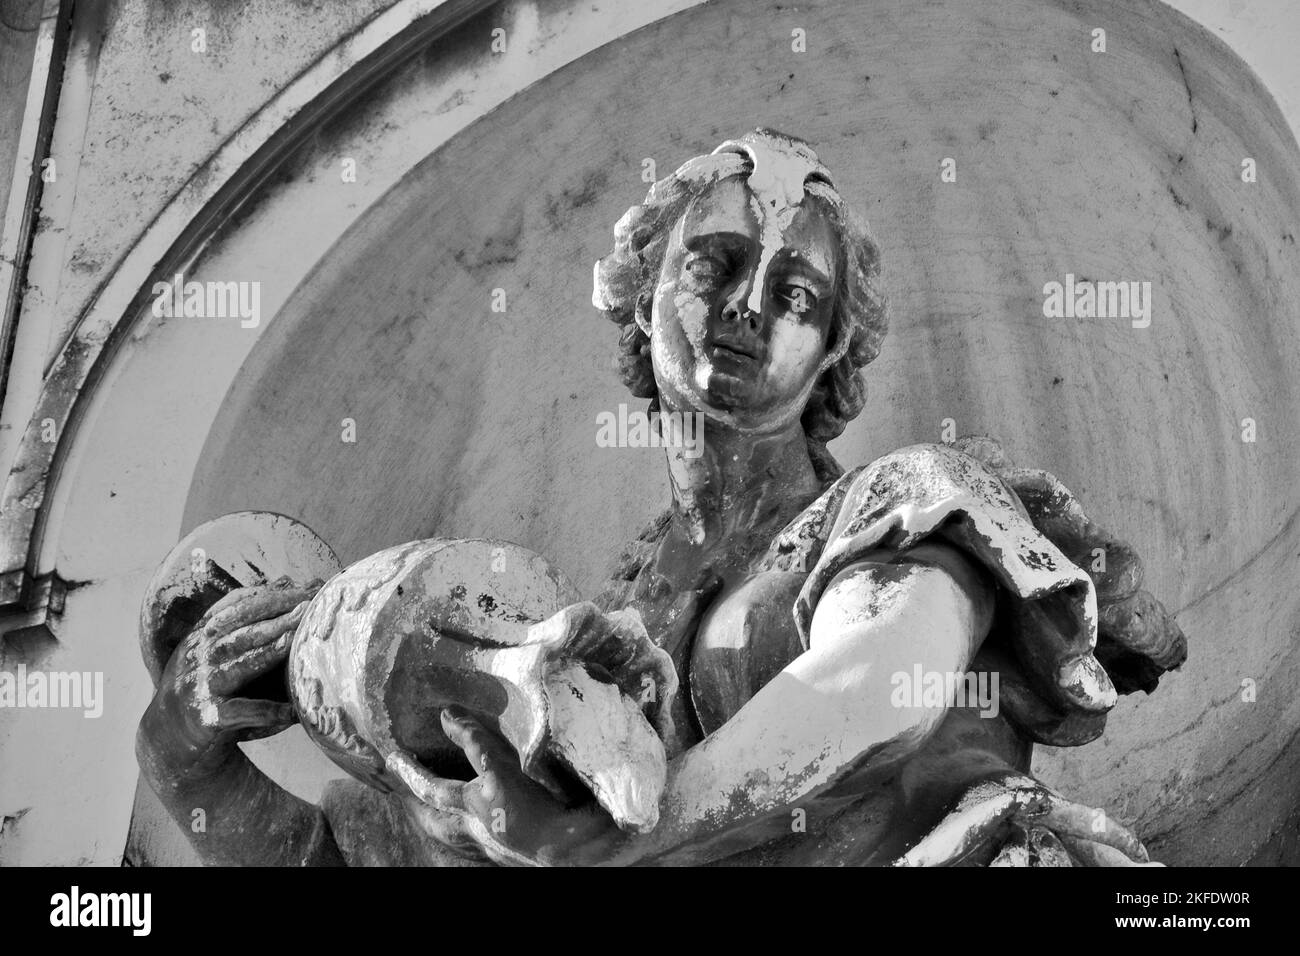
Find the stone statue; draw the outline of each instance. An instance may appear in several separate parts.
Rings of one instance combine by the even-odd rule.
[[[186,832],[193,807],[206,808],[207,832],[190,836],[206,861],[254,864],[608,864],[1129,865],[1149,862],[1138,838],[1104,813],[1072,803],[1028,774],[1033,743],[1074,747],[1098,738],[1118,693],[1149,691],[1187,656],[1184,635],[1141,584],[1141,565],[1131,548],[1094,526],[1071,493],[1046,471],[1013,468],[992,438],[912,446],[844,472],[826,448],[867,402],[861,369],[877,355],[887,326],[876,245],[807,143],[760,129],[683,164],[618,221],[613,251],[596,263],[594,304],[619,326],[623,381],[659,415],[674,503],[625,549],[606,588],[587,603],[542,558],[503,542],[430,540],[391,548],[338,573],[327,546],[287,518],[244,514],[199,528],[168,558],[146,600],[142,636],[159,685],[137,736],[142,772]],[[297,799],[260,774],[236,743],[280,732],[295,721],[355,779],[330,783],[319,807]],[[195,540],[218,551],[237,525],[259,552],[247,575],[218,560],[184,568]],[[700,414],[705,422],[701,453],[688,453],[667,424]],[[280,536],[278,561],[266,562],[263,538]]]

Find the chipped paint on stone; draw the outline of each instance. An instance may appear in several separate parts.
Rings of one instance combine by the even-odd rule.
[[[829,182],[825,168],[806,146],[789,138],[760,129],[739,139],[725,142],[713,150],[714,154],[738,152],[748,156],[752,167],[746,183],[752,194],[751,207],[760,226],[760,256],[754,280],[746,307],[755,314],[762,314],[767,272],[773,259],[784,247],[784,236],[805,196],[804,185],[810,175],[817,175]]]

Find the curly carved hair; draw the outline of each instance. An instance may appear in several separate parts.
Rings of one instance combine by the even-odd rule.
[[[841,242],[828,352],[837,358],[818,380],[801,419],[817,477],[827,484],[843,472],[826,447],[865,406],[866,388],[860,369],[876,358],[887,328],[886,302],[879,286],[879,252],[865,222],[847,206],[805,141],[760,129],[750,136],[774,138],[793,146],[819,167],[804,179],[805,196],[821,208]],[[755,167],[753,157],[738,144],[726,143],[713,154],[694,157],[652,186],[642,204],[631,207],[616,224],[614,249],[595,264],[593,304],[621,327],[619,366],[622,379],[634,396],[652,399],[652,409],[658,400],[649,340],[637,318],[649,325],[650,310],[671,231],[693,200],[721,181],[738,176],[748,180]]]

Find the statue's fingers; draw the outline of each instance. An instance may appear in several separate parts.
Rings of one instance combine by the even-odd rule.
[[[1178,667],[1187,659],[1187,645],[1185,635],[1161,603],[1145,590],[1140,590],[1127,599],[1111,603],[1099,608],[1099,633],[1125,650],[1146,658],[1159,667],[1166,670]]]
[[[275,618],[258,621],[236,629],[225,636],[217,639],[212,645],[212,656],[216,659],[230,659],[247,651],[263,646],[296,629],[305,612],[308,602],[302,602],[288,613]]]
[[[1143,865],[1119,850],[1109,845],[1080,838],[1070,834],[1060,833],[1059,837],[1071,854],[1084,865],[1090,867],[1131,867]]]
[[[221,696],[231,695],[254,679],[268,673],[284,662],[288,655],[293,636],[292,632],[281,635],[268,644],[256,647],[226,661],[211,665],[208,684],[213,694]]]
[[[204,624],[215,614],[232,606],[249,597],[269,589],[278,590],[284,590],[293,585],[287,574],[272,582],[239,587],[225,593],[206,610],[200,622],[200,626]]]
[[[202,631],[211,636],[220,637],[235,629],[254,622],[280,616],[289,612],[297,605],[313,597],[319,588],[280,587],[268,586],[248,590],[237,600],[207,616],[201,627]],[[234,591],[226,597],[237,595],[240,591]]]
[[[1043,808],[1030,814],[1036,824],[1050,828],[1063,839],[1067,836],[1108,846],[1138,862],[1146,862],[1149,858],[1144,847],[1134,834],[1103,811],[1077,804],[1055,795],[1050,795]]]
[[[262,732],[258,736],[269,736],[287,729],[297,722],[294,705],[272,701],[237,697],[224,699],[216,703],[220,726],[226,730],[254,730]]]
[[[200,628],[204,627],[214,614],[218,613],[263,590],[264,586],[250,586],[237,588],[229,591],[208,607],[199,621],[197,627]]]
[[[468,784],[461,781],[438,777],[425,768],[411,753],[399,750],[389,755],[385,761],[387,769],[391,770],[407,787],[413,796],[422,804],[434,810],[459,815],[466,815],[465,795]]]
[[[1009,786],[1003,781],[986,781],[971,788],[951,811],[915,846],[894,862],[894,866],[942,866],[954,863],[983,846],[1005,828],[1008,822],[1027,806],[1036,807],[1045,799],[1046,791],[1025,777],[1025,786]]]
[[[441,726],[450,741],[461,749],[477,774],[482,777],[503,772],[518,771],[519,758],[509,744],[459,708],[447,707],[441,712]],[[484,795],[491,799],[491,795]]]

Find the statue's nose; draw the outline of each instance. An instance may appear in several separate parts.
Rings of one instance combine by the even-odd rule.
[[[725,323],[746,326],[748,331],[755,333],[759,331],[761,324],[762,296],[754,296],[754,277],[752,272],[743,278],[731,289],[723,306],[721,316]]]

